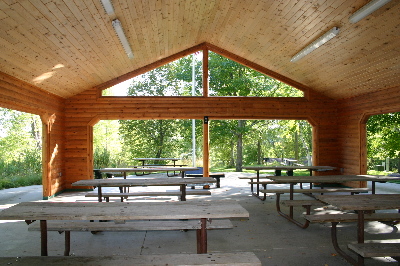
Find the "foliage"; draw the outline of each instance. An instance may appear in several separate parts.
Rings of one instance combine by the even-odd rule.
[[[270,97],[302,97],[303,95],[302,91],[296,89],[288,85],[245,66],[215,53],[211,52],[209,54],[209,88],[211,96],[254,96],[261,97],[265,96]]]
[[[308,123],[291,121],[237,120],[212,120],[210,124],[210,164],[222,167],[235,167],[239,172],[243,163],[249,164],[260,163],[263,157],[297,157],[309,155],[311,150],[311,131]],[[122,142],[122,150],[125,151],[124,159],[132,164],[135,157],[182,157],[182,155],[191,153],[191,124],[189,120],[143,120],[129,121],[121,120],[118,132]],[[210,96],[302,97],[303,93],[296,89],[247,67],[210,51],[209,57],[210,89]],[[191,95],[192,85],[192,65],[194,56],[190,55],[148,72],[134,79],[128,89],[128,96],[174,96]],[[107,164],[109,165],[116,164],[116,159],[112,157],[115,152],[110,152],[110,148],[98,149],[104,144],[104,140],[99,142],[100,146],[95,145],[95,165]],[[196,60],[195,64],[196,74],[196,95],[202,95],[202,79],[201,70],[202,64],[200,60]],[[201,146],[202,138],[197,138],[196,155],[202,155]],[[196,130],[197,135],[201,135],[202,131],[201,123],[197,123]],[[307,130],[299,130],[308,126]],[[299,148],[300,142],[305,144]]]
[[[132,79],[132,83],[128,90],[127,96],[192,96],[192,68],[193,56],[190,55],[143,74],[136,78]],[[195,61],[196,84],[195,93],[196,96],[202,95],[202,86],[201,61]]]
[[[0,189],[14,187],[36,184],[41,184],[42,160],[42,149],[41,122],[39,117],[35,115],[20,112],[3,108],[0,108],[1,133],[0,138],[0,167],[1,172],[0,177]]]
[[[367,124],[367,137],[368,141],[367,143],[369,163],[369,169],[373,169],[375,164],[373,159],[378,158],[382,161],[386,158],[391,158],[400,157],[400,114],[399,112],[393,113],[377,115],[372,116],[368,119]],[[399,167],[398,163],[396,167]]]

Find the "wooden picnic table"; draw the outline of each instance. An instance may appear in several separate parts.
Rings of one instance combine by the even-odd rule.
[[[179,158],[135,158],[132,160],[137,160],[141,162],[142,162],[142,166],[144,167],[146,166],[145,162],[148,161],[172,161],[173,163],[173,167],[177,166],[176,163],[178,160],[182,160]],[[159,165],[162,166],[167,166],[165,165]],[[167,173],[168,177],[169,176],[168,174],[168,170]],[[175,174],[176,170],[175,172],[174,170],[174,176]],[[150,166],[154,166],[156,165],[152,165]],[[136,175],[138,175],[137,173],[136,171]]]
[[[122,173],[125,180],[127,176],[127,173],[132,172],[136,173],[139,172],[149,172],[147,173],[154,172],[160,172],[175,171],[179,171],[183,174],[181,175],[182,179],[185,175],[185,172],[188,171],[198,170],[198,168],[196,167],[167,167],[163,166],[165,167],[143,167],[141,168],[137,167],[117,168],[104,168],[100,169],[101,172],[110,173]]]
[[[294,200],[294,185],[298,183],[311,183],[309,182],[318,183],[342,183],[348,181],[370,181],[373,185],[372,194],[375,194],[375,182],[385,182],[395,180],[400,180],[400,177],[394,177],[379,175],[330,175],[328,176],[274,176],[269,177],[274,181],[278,181],[281,183],[289,183],[290,187],[289,192],[290,193],[289,200]],[[308,227],[308,222],[305,226],[299,223],[293,219],[293,206],[289,206],[290,210],[288,215],[280,211],[279,203],[279,199],[280,195],[277,195],[277,209],[279,214],[290,221],[302,227]],[[311,189],[306,191],[313,191]]]
[[[213,173],[209,173],[209,177],[216,179],[216,187],[219,188],[220,188],[220,178],[224,178],[225,176],[226,175],[222,172],[217,172]],[[187,177],[202,177],[205,175],[203,174],[186,174]]]
[[[260,171],[263,170],[275,170],[275,176],[281,176],[281,171],[286,169],[288,177],[289,176],[293,176],[293,171],[295,170],[299,170],[303,169],[311,171],[310,172],[310,176],[312,176],[312,172],[315,171],[327,171],[336,169],[336,167],[326,166],[246,166],[241,168],[243,168],[243,169],[256,171],[257,177],[257,182],[259,182]],[[257,189],[255,194],[252,190],[252,195],[255,196],[260,199],[264,199],[263,198],[259,196],[259,186],[257,183]]]
[[[123,174],[123,178],[126,179],[127,175],[127,173],[132,172],[136,173],[141,172],[145,173],[145,172],[149,173],[154,172],[160,172],[177,171],[181,171],[181,177],[184,178],[185,176],[185,172],[188,171],[198,170],[198,168],[196,167],[144,167],[140,168],[134,167],[129,167],[125,168],[104,168],[100,169],[100,172],[111,173],[121,173]]]
[[[391,181],[400,180],[400,177],[396,177],[380,175],[329,175],[325,176],[281,176],[277,177],[275,176],[271,176],[270,179],[284,183],[291,183],[291,189],[293,189],[294,184],[299,183],[343,183],[349,181],[366,181],[372,182],[372,194],[376,194],[375,193],[376,182],[381,183]]]
[[[3,210],[0,213],[0,220],[24,220],[29,223],[36,220],[40,220],[41,236],[41,256],[48,256],[47,245],[47,220],[113,220],[116,224],[131,220],[179,220],[183,219],[194,220],[200,220],[201,224],[199,231],[200,239],[198,245],[200,246],[199,253],[207,253],[207,232],[206,223],[208,219],[245,218],[249,218],[249,213],[241,205],[234,201],[206,202],[194,202],[181,201],[177,202],[143,202],[139,203],[115,202],[110,202],[106,204],[95,202],[90,203],[74,202],[23,202]]]
[[[184,201],[186,200],[186,186],[189,184],[193,184],[216,183],[215,179],[211,178],[165,178],[143,179],[136,178],[128,179],[123,179],[100,179],[80,180],[76,182],[72,183],[72,186],[92,186],[98,188],[98,201],[102,203],[102,187],[119,187],[121,193],[123,192],[122,188],[126,187],[149,186],[179,186],[181,193],[181,200]]]
[[[371,212],[377,210],[400,209],[400,194],[371,194],[367,195],[324,195],[316,196],[317,199],[326,203],[337,207],[341,210],[347,210],[356,211],[358,215],[357,230],[357,237],[358,243],[364,243],[364,216],[366,212]],[[350,263],[354,264],[355,262],[351,257],[341,252],[341,255],[347,259]],[[364,261],[364,257],[358,255],[358,265],[363,265]]]

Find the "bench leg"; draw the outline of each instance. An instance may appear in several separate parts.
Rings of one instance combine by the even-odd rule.
[[[294,219],[293,216],[293,206],[290,206],[291,208],[290,216],[282,212],[280,208],[280,193],[277,193],[276,196],[276,208],[278,213],[283,217],[301,228],[304,229],[308,228],[308,227],[310,223],[307,219],[305,222],[306,223],[301,223]],[[306,208],[306,213],[308,216],[311,212],[311,205],[303,205],[304,208]]]
[[[70,252],[70,231],[66,231],[64,232],[65,234],[65,241],[64,256],[69,256]]]

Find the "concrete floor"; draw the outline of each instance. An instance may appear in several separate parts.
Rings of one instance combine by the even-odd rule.
[[[275,195],[269,195],[266,201],[262,201],[250,195],[250,188],[246,180],[240,180],[236,177],[244,173],[228,173],[225,178],[221,179],[221,188],[211,188],[212,196],[188,196],[188,200],[236,200],[250,212],[250,220],[233,220],[234,229],[208,231],[208,252],[225,252],[248,251],[254,252],[264,265],[350,265],[336,253],[330,240],[330,224],[312,224],[308,229],[301,229],[277,214],[275,207]],[[185,232],[177,231],[168,232],[162,231],[150,231],[146,232],[104,232],[94,235],[87,232],[71,232],[71,256],[127,255],[180,253],[196,253],[196,237],[194,231]],[[40,237],[39,232],[28,232],[26,223],[22,221],[0,221],[0,256],[36,256],[40,254]],[[34,201],[42,199],[42,189],[40,185],[21,188],[0,190],[0,210],[22,201]],[[377,222],[371,222],[366,225],[366,240],[392,239],[400,243],[399,225],[395,226]],[[57,232],[49,232],[49,255],[63,255],[64,237]],[[344,224],[339,229],[339,240],[344,249],[349,241],[356,241],[356,224]],[[96,201],[96,198],[90,199],[84,197],[85,192],[67,192],[51,199],[51,201]],[[398,193],[400,188],[398,184],[379,184],[377,186],[377,193]],[[366,259],[366,265],[384,265],[396,263],[390,258]],[[156,200],[175,201],[177,197],[157,199],[151,197],[129,200],[132,201],[152,201]],[[143,187],[139,190],[172,189],[163,187]],[[296,207],[295,215],[300,217],[302,210]],[[275,185],[281,187],[289,187],[286,185]],[[307,197],[300,194],[298,197]]]

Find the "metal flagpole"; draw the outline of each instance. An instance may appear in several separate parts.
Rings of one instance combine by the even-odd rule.
[[[192,119],[192,163],[194,168],[196,165],[196,132],[195,128],[196,126],[195,122],[196,123],[195,119]],[[193,52],[192,57],[192,96],[195,96],[195,87],[196,83],[195,78],[195,55]]]

